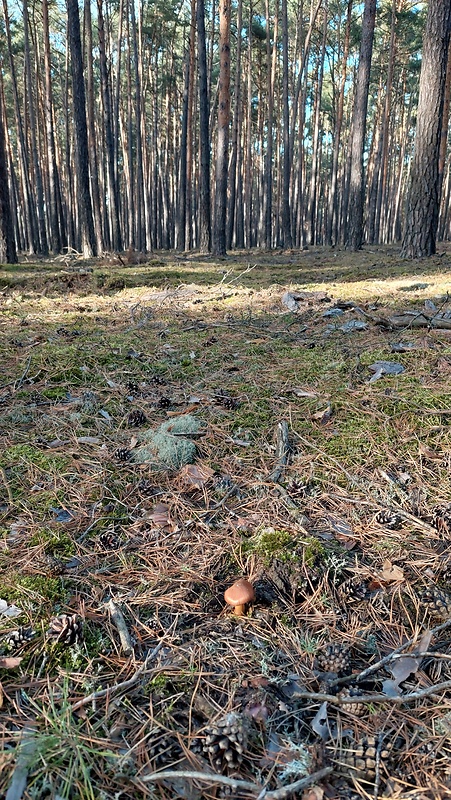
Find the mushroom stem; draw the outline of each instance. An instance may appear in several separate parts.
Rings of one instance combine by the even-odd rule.
[[[233,613],[238,616],[243,616],[245,613],[245,604],[240,604],[242,605],[236,605],[234,608]]]

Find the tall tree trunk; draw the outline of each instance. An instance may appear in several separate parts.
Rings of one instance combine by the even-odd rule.
[[[11,36],[9,10],[8,12],[7,0],[3,0],[3,8],[7,46],[11,76],[11,85],[15,111],[19,158],[25,209],[26,228],[26,232],[28,239],[28,247],[31,254],[39,252],[39,241],[36,210],[32,194],[30,180],[28,156],[23,124],[21,107],[18,90]]]
[[[326,0],[324,12],[323,34],[321,52],[318,67],[318,75],[316,83],[314,110],[313,143],[311,176],[308,209],[308,222],[310,239],[310,243],[314,245],[317,241],[316,220],[317,215],[319,160],[321,127],[320,123],[321,117],[321,105],[323,82],[325,50],[326,46],[327,24],[327,0]]]
[[[47,158],[50,207],[49,212],[50,246],[53,253],[59,253],[62,245],[62,239],[59,214],[58,213],[58,177],[53,117],[53,104],[49,23],[48,10],[48,0],[42,0],[42,9],[45,87],[44,106],[46,134]]]
[[[91,0],[85,0],[84,5],[84,25],[86,41],[86,90],[89,157],[91,184],[97,252],[101,252],[103,248],[102,219],[101,212],[98,166],[95,123],[94,86],[93,53],[92,25],[91,8]]]
[[[241,117],[240,113],[241,101],[241,67],[242,35],[242,0],[238,0],[237,17],[237,34],[236,57],[233,118],[232,137],[232,150],[229,175],[229,200],[227,218],[227,238],[226,247],[231,249],[233,239],[235,215],[236,192],[237,182],[238,142],[239,138]]]
[[[48,255],[48,250],[47,235],[44,202],[44,193],[41,166],[38,148],[35,105],[32,88],[32,79],[29,38],[29,21],[27,0],[23,0],[24,45],[24,54],[30,128],[30,137],[31,151],[36,189],[36,203],[38,224],[39,242],[39,250],[42,255]]]
[[[282,73],[283,136],[283,171],[282,204],[282,218],[283,246],[289,250],[292,246],[292,241],[290,199],[290,187],[291,169],[289,115],[289,88],[288,65],[288,43],[289,39],[288,22],[287,0],[282,0],[281,8],[282,26],[282,58],[283,62]]]
[[[230,111],[230,36],[231,14],[230,0],[220,0],[219,8],[220,24],[220,36],[219,40],[220,58],[219,97],[217,144],[216,173],[214,243],[213,249],[215,254],[222,256],[226,254],[226,225],[227,203],[228,165],[228,154]]]
[[[429,0],[427,19],[423,40],[423,47],[414,153],[411,171],[411,179],[407,203],[406,222],[402,247],[402,258],[417,258],[431,255],[436,252],[436,238],[439,208],[439,161],[447,61],[451,23],[451,3],[443,0]]]
[[[347,249],[356,251],[361,248],[363,241],[364,172],[363,165],[370,73],[373,45],[376,10],[376,0],[365,0],[362,27],[362,34],[351,127],[351,167],[349,193],[348,220],[345,245]]]
[[[334,138],[328,214],[326,234],[326,244],[330,245],[338,243],[338,214],[337,191],[338,173],[344,105],[344,99],[347,71],[347,63],[349,52],[350,34],[353,0],[348,0],[347,9],[347,13],[341,72],[336,116],[333,134]]]
[[[252,0],[249,5],[247,61],[247,92],[246,115],[246,138],[245,153],[244,176],[244,243],[247,248],[252,247],[252,89],[253,85],[252,80],[252,35],[253,13],[253,3]]]
[[[268,97],[267,122],[267,145],[265,161],[265,182],[266,186],[265,199],[265,247],[270,250],[272,246],[273,224],[273,141],[274,109],[274,89],[276,77],[277,50],[278,28],[278,0],[275,0],[273,43],[271,47],[270,22],[270,9],[269,0],[266,0],[266,21],[267,35],[266,39],[267,75],[267,93]]]
[[[198,63],[199,81],[199,132],[200,154],[199,195],[199,244],[201,252],[211,252],[211,204],[210,181],[210,147],[209,124],[209,106],[205,30],[205,11],[204,0],[197,0]]]
[[[77,170],[79,210],[82,250],[84,257],[91,257],[97,253],[89,182],[88,142],[86,115],[85,88],[84,83],[78,0],[67,0],[68,26],[68,35],[71,58],[72,84],[72,95],[76,146],[75,151],[75,159]]]
[[[17,257],[14,237],[9,188],[5,137],[4,129],[3,110],[0,105],[0,263],[17,263]]]
[[[142,108],[141,85],[141,73],[135,10],[135,0],[130,0],[130,11],[131,33],[133,48],[133,62],[134,84],[135,108],[135,149],[136,171],[136,207],[135,216],[136,238],[136,247],[138,251],[142,251],[145,246],[145,242],[143,238],[144,227],[143,222],[144,194],[143,160],[142,147]]]
[[[119,193],[116,169],[118,158],[114,143],[111,95],[108,77],[108,71],[106,49],[105,27],[103,11],[103,0],[97,0],[98,33],[99,41],[99,58],[101,91],[104,119],[105,143],[108,183],[108,206],[110,218],[111,240],[111,246],[114,251],[121,251],[123,247],[119,207]],[[118,56],[118,72],[117,79],[120,83],[120,50]],[[119,109],[117,109],[118,119],[117,117],[116,137],[118,137]],[[120,26],[122,26],[122,2],[120,8]]]

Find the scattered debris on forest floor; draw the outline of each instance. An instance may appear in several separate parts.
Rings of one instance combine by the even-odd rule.
[[[416,328],[413,318],[451,318],[449,256],[425,263],[397,265],[391,250],[362,254],[378,277],[357,282],[355,254],[348,254],[350,272],[301,282],[292,263],[306,254],[264,255],[263,276],[272,266],[278,282],[259,281],[259,269],[228,258],[225,267],[189,259],[161,284],[113,287],[114,269],[95,289],[99,267],[91,263],[69,293],[49,263],[37,287],[4,284],[1,294],[0,477],[0,726],[3,749],[0,794],[25,798],[241,798],[324,800],[387,797],[397,800],[451,797],[451,495],[450,404],[451,344],[446,329]],[[190,459],[147,463],[138,453],[162,434],[190,443]],[[233,601],[242,607],[236,614],[224,599],[224,591],[242,577],[252,582],[256,600]],[[208,286],[193,282],[193,272],[207,268],[215,277]],[[377,323],[401,315],[407,324],[402,328]],[[294,299],[291,311],[282,300],[285,293]],[[328,265],[335,254],[323,250]],[[320,258],[314,251],[308,269]]]

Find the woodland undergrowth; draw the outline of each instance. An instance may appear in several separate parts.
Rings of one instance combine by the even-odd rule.
[[[447,254],[419,263],[401,262],[393,248],[375,249],[356,254],[314,248],[301,253],[247,253],[223,260],[152,255],[144,264],[108,257],[86,263],[75,258],[0,269],[0,671],[1,795],[10,799],[255,798],[435,798],[451,796],[451,489],[450,410],[451,342],[450,258]],[[145,432],[187,413],[199,419],[194,463],[170,470],[134,460]],[[256,598],[243,617],[234,615],[223,599],[224,590],[242,576],[253,582]],[[432,323],[394,328],[386,321],[396,313],[417,320],[424,311]]]

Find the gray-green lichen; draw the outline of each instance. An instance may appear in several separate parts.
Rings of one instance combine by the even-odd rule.
[[[190,438],[190,434],[197,434],[202,427],[201,421],[191,415],[186,414],[166,421],[155,430],[149,430],[143,433],[140,438],[145,444],[134,451],[132,460],[136,463],[148,463],[156,469],[178,469],[186,464],[193,463],[197,452],[196,443]]]

